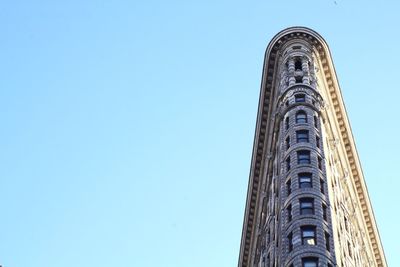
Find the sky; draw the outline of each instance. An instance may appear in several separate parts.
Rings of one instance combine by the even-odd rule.
[[[399,1],[322,0],[292,1],[176,1],[92,1],[41,1],[3,0],[0,5],[0,151],[0,264],[4,267],[107,267],[111,266],[132,267],[206,267],[237,266],[264,54],[267,44],[275,34],[286,27],[299,25],[309,27],[320,33],[329,44],[356,142],[370,196],[389,266],[400,266],[399,249],[400,195],[398,122],[399,76]]]

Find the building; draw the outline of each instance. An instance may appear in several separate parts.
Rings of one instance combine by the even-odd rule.
[[[342,97],[328,45],[320,35],[311,29],[300,27],[292,27],[282,31],[273,38],[266,50],[257,119],[239,259],[239,267],[274,267],[355,266],[387,266],[379,235]]]

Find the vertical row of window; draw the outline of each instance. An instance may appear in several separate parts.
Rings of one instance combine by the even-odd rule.
[[[301,244],[312,246],[317,245],[317,228],[313,225],[300,226],[301,238]],[[315,215],[315,207],[314,198],[310,197],[299,198],[299,203],[300,215]],[[305,173],[298,173],[298,188],[313,188],[312,173]],[[311,164],[311,150],[297,150],[297,164]],[[304,129],[296,131],[295,139],[297,143],[310,142],[309,130]],[[319,262],[318,257],[304,257],[302,260],[302,267],[317,267]],[[308,118],[307,113],[303,110],[299,110],[295,115],[295,123],[298,124],[308,123]],[[289,252],[293,250],[293,232],[290,232],[287,237],[288,241],[288,246]],[[306,98],[305,94],[295,94],[295,103],[306,102]],[[330,236],[328,232],[324,232],[325,247],[330,252]],[[287,219],[290,223],[292,219],[292,204],[287,205]],[[286,183],[287,195],[289,196],[292,191],[292,179],[289,179]],[[328,219],[327,212],[327,206],[322,203],[322,214],[325,221]],[[288,172],[291,168],[291,159],[289,155],[286,160],[286,169]],[[324,180],[320,178],[320,190],[323,195],[325,193],[324,186]],[[315,136],[315,143],[317,148],[321,148],[320,140],[320,136]],[[288,136],[285,140],[285,145],[286,149],[290,149],[290,137]],[[318,156],[317,159],[318,168],[322,171],[322,158]],[[290,126],[289,117],[286,117],[285,122],[285,127],[287,131]],[[317,116],[314,116],[314,127],[317,128],[319,124]],[[301,69],[300,63],[296,60],[295,65],[295,69]],[[332,265],[328,263],[328,267],[332,267]],[[296,83],[301,81],[296,79]]]

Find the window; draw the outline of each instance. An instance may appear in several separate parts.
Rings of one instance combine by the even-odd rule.
[[[291,193],[291,179],[290,179],[286,182],[287,193],[288,197]]]
[[[297,71],[301,71],[302,69],[302,64],[300,60],[296,60],[295,63],[295,70]]]
[[[302,110],[296,113],[296,123],[307,123],[307,114],[303,111]]]
[[[310,198],[301,198],[300,201],[300,214],[303,215],[310,215],[314,214],[314,199]]]
[[[327,206],[324,204],[322,204],[323,214],[323,218],[326,222],[327,220]]]
[[[288,136],[285,141],[286,146],[286,150],[290,148],[290,137]]]
[[[286,160],[286,167],[287,171],[289,171],[291,167],[290,158],[289,156]]]
[[[285,127],[287,131],[289,128],[289,117],[286,117],[285,122]]]
[[[311,163],[310,158],[310,151],[306,150],[301,150],[297,152],[298,162],[298,164],[309,164]]]
[[[320,179],[320,190],[323,195],[324,193],[324,180],[322,179]]]
[[[310,173],[301,173],[298,175],[299,179],[299,188],[311,188],[312,186],[312,174]]]
[[[289,251],[290,253],[293,249],[293,236],[292,232],[287,236],[288,240],[288,245]]]
[[[318,258],[312,257],[306,257],[308,258],[303,258],[302,261],[302,267],[317,267],[318,265]]]
[[[297,143],[304,142],[309,142],[309,131],[307,130],[298,130],[300,131],[296,131],[296,137]]]
[[[351,242],[347,242],[348,248],[348,252],[350,257],[352,257],[352,251],[350,243]]]
[[[301,102],[305,102],[305,94],[296,94],[295,97],[295,102],[297,103]]]
[[[288,204],[287,211],[287,215],[288,221],[289,223],[292,219],[292,208],[291,203],[289,206]]]
[[[316,227],[314,226],[305,226],[301,227],[302,240],[302,244],[305,245],[316,245]]]
[[[330,237],[329,233],[325,232],[325,241],[326,245],[325,243],[326,247],[326,250],[330,251]]]
[[[302,76],[296,76],[295,79],[295,83],[302,83]]]
[[[286,107],[290,106],[289,105],[289,101],[288,99],[285,103]]]
[[[317,128],[318,128],[318,117],[316,116],[314,116],[314,127]]]
[[[320,148],[320,139],[317,135],[316,137],[316,147],[319,148]]]
[[[320,157],[318,157],[318,167],[321,171],[322,169],[322,158]]]

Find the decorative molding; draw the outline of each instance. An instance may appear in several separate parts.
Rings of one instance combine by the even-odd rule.
[[[343,102],[339,86],[327,43],[319,34],[312,30],[304,27],[292,27],[282,31],[275,36],[269,44],[266,51],[264,65],[255,135],[248,188],[239,259],[238,267],[248,267],[252,266],[251,259],[251,254],[255,245],[256,235],[257,215],[260,204],[257,200],[261,193],[261,178],[264,174],[264,169],[272,168],[272,162],[270,162],[270,152],[266,158],[267,152],[267,148],[273,149],[271,145],[266,143],[267,138],[267,134],[271,134],[274,128],[274,122],[271,118],[271,103],[274,93],[272,89],[275,82],[273,79],[277,72],[277,67],[276,60],[282,46],[289,41],[295,39],[301,39],[311,44],[314,49],[318,51],[322,65],[322,71],[315,67],[315,72],[322,72],[326,78],[326,83],[328,87],[328,91],[333,104],[332,108],[336,116],[340,131],[342,143],[350,168],[349,172],[353,179],[355,189],[361,206],[361,210],[366,228],[368,232],[363,234],[369,235],[370,245],[373,251],[374,261],[378,267],[383,267],[387,266],[384,253],[371,206],[361,167],[346,112]],[[325,109],[330,108],[326,103]]]

